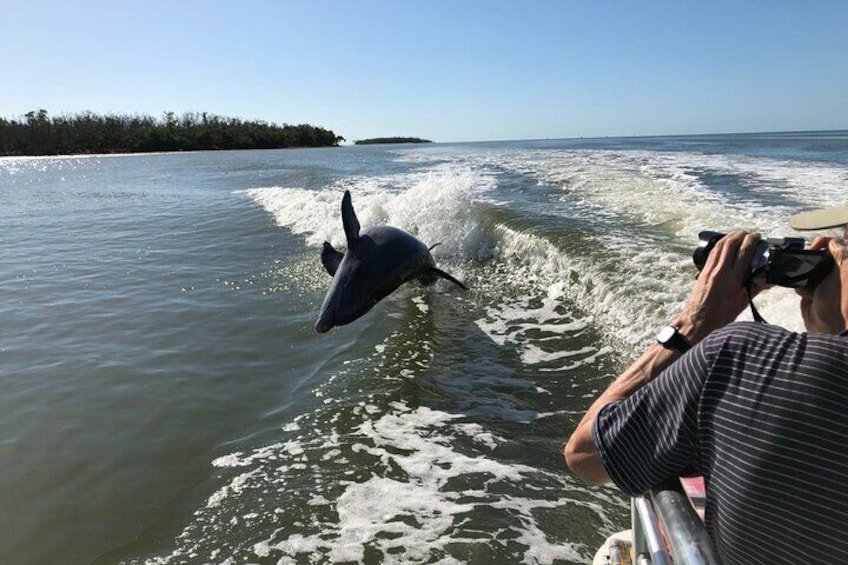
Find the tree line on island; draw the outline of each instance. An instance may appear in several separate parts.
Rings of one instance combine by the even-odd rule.
[[[197,112],[178,115],[166,111],[160,119],[145,115],[99,115],[89,112],[68,116],[50,117],[45,109],[27,113],[22,119],[0,119],[0,156],[155,152],[236,149],[265,149],[338,146],[345,139],[330,130],[306,124],[296,125],[280,125],[259,121],[250,121]]]

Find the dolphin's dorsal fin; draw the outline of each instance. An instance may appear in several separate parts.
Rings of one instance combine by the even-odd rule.
[[[334,276],[343,258],[343,254],[335,249],[330,243],[325,241],[323,245],[323,249],[321,255],[321,261],[328,273],[332,276]]]
[[[455,278],[449,274],[435,267],[431,267],[431,271],[437,276],[445,279],[457,285],[463,289],[468,291],[468,287],[460,281]]]
[[[360,225],[353,208],[350,192],[346,190],[344,194],[341,207],[341,211],[344,230],[348,246],[349,250],[355,241],[359,238]]]

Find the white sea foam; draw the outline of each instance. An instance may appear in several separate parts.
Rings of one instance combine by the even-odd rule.
[[[318,509],[332,507],[337,518],[312,533],[295,523],[292,529],[278,528],[270,536],[252,545],[252,553],[260,559],[274,555],[280,563],[306,556],[331,563],[362,562],[367,551],[376,551],[387,559],[408,563],[426,563],[453,545],[486,543],[486,538],[462,534],[462,526],[480,507],[503,512],[510,517],[511,540],[525,547],[522,563],[550,564],[559,559],[578,561],[582,556],[572,544],[551,540],[543,529],[538,513],[539,509],[560,509],[570,505],[583,505],[602,516],[606,513],[599,503],[567,498],[573,488],[563,477],[518,463],[506,463],[481,455],[465,454],[455,448],[456,437],[468,437],[491,451],[504,441],[474,422],[462,422],[462,416],[423,407],[413,409],[395,401],[392,411],[374,420],[364,420],[352,434],[360,440],[351,447],[381,462],[381,469],[365,480],[340,482],[343,490],[333,501],[321,487],[301,493],[305,506]],[[316,443],[292,440],[263,448],[250,455],[237,454],[216,460],[216,466],[250,467],[212,495],[201,513],[242,506],[239,499],[256,497],[253,493],[270,488],[280,489],[310,468],[320,473],[320,467],[308,464],[323,452]],[[500,494],[505,484],[524,485],[540,478],[557,486],[538,498]],[[200,547],[189,544],[150,563],[173,563],[192,555],[200,559]],[[262,514],[253,511],[229,517],[228,526],[247,527]],[[457,490],[449,485],[460,477],[472,482],[476,488]],[[213,514],[203,519],[214,521],[202,527],[217,531],[216,521],[227,517]],[[189,529],[180,537],[188,542],[197,533]],[[448,556],[444,562],[462,562]],[[286,513],[279,507],[275,513]]]
[[[844,188],[848,175],[844,167],[827,164],[814,164],[753,157],[626,151],[622,152],[581,152],[563,154],[561,162],[555,159],[542,164],[536,172],[545,182],[560,182],[567,178],[564,188],[571,198],[578,191],[581,198],[617,215],[641,218],[648,224],[679,225],[676,235],[679,243],[693,245],[697,232],[706,228],[724,230],[742,227],[769,235],[796,235],[788,227],[788,217],[804,207],[836,204],[844,200]],[[688,287],[681,278],[668,270],[692,269],[687,256],[682,257],[683,265],[670,255],[661,256],[648,249],[639,261],[645,273],[619,285],[620,293],[644,297],[643,289],[652,286],[651,279],[656,273],[672,275],[668,283]],[[733,174],[740,178],[749,178],[759,186],[751,192],[779,194],[786,198],[785,204],[764,203],[754,198],[739,198],[736,194],[718,193],[704,185],[695,172],[704,170],[717,174]],[[762,312],[769,320],[796,330],[803,327],[797,308],[798,298],[790,291],[776,288],[756,300]],[[672,296],[657,295],[648,302],[663,302]],[[665,258],[665,267],[657,270],[657,263]],[[750,319],[750,312],[744,312],[740,319]],[[527,166],[519,156],[517,167]],[[671,295],[683,295],[672,290]]]
[[[650,328],[654,327],[658,318],[668,316],[672,309],[679,306],[685,296],[686,282],[683,266],[688,261],[675,253],[652,247],[639,250],[639,242],[615,235],[605,238],[605,242],[598,241],[598,250],[603,245],[609,245],[608,258],[582,253],[568,254],[545,239],[501,226],[501,258],[514,262],[513,276],[526,281],[536,279],[539,285],[538,292],[548,296],[554,292],[554,303],[567,299],[581,309],[584,316],[591,316],[593,323],[600,325],[615,342],[636,344],[643,340]],[[497,336],[497,327],[505,324],[512,339],[518,338],[519,334],[513,331],[516,316],[525,319],[530,325],[523,330],[550,324],[550,319],[540,320],[523,316],[528,304],[519,302],[505,305],[497,314],[490,311],[490,318],[477,322],[483,330],[488,332],[494,319],[495,329],[491,335],[497,341],[504,338]],[[644,269],[648,265],[670,265],[673,269],[652,271]],[[586,239],[585,244],[593,247],[593,242]],[[576,326],[562,329],[579,329],[579,320]],[[561,324],[565,315],[557,314]]]
[[[412,232],[428,243],[443,242],[435,251],[467,260],[488,259],[508,262],[511,269],[485,275],[507,276],[523,285],[536,281],[536,293],[560,293],[545,311],[516,313],[528,307],[527,302],[508,303],[490,308],[488,316],[477,323],[497,344],[526,342],[520,336],[529,332],[578,331],[563,325],[563,314],[550,310],[564,298],[574,303],[609,335],[610,342],[637,346],[650,337],[653,331],[679,308],[695,275],[688,252],[697,244],[697,232],[706,228],[721,230],[743,227],[767,234],[788,234],[787,217],[800,206],[835,203],[842,199],[846,175],[844,168],[826,164],[813,164],[751,157],[634,151],[547,151],[513,150],[450,153],[442,157],[450,162],[403,175],[341,179],[331,189],[320,192],[278,187],[251,190],[248,194],[274,214],[278,223],[306,236],[307,243],[317,246],[325,239],[336,245],[345,245],[338,214],[339,191],[345,187],[354,190],[354,204],[363,226],[387,222]],[[600,251],[575,253],[552,244],[547,238],[514,229],[507,224],[492,224],[485,215],[474,213],[475,207],[497,203],[498,171],[513,171],[563,189],[560,203],[547,209],[546,213],[589,219],[610,229],[587,238],[584,246]],[[698,177],[705,171],[747,178],[785,200],[781,205],[712,189]],[[757,300],[765,317],[798,330],[802,325],[793,293],[771,292]],[[623,230],[624,225],[672,229],[667,242],[645,237],[647,232]],[[535,363],[551,354],[530,343],[521,355],[526,363]],[[434,160],[431,153],[406,152],[402,159],[423,163]]]
[[[273,214],[278,224],[305,236],[310,245],[319,246],[325,240],[336,246],[344,247],[345,241],[339,210],[342,189],[352,190],[354,208],[362,226],[389,224],[408,231],[429,245],[440,243],[434,250],[434,254],[459,254],[463,256],[474,256],[487,251],[482,235],[483,226],[473,218],[474,197],[494,187],[494,182],[490,175],[476,172],[467,167],[440,167],[429,171],[379,178],[347,178],[322,191],[306,190],[294,187],[273,187],[252,189],[247,192],[253,199]]]
[[[774,235],[790,232],[787,223],[788,216],[802,208],[837,204],[844,201],[844,188],[848,179],[848,170],[838,165],[752,157],[675,152],[562,150],[558,151],[510,151],[497,155],[498,166],[537,178],[540,182],[562,186],[568,198],[594,207],[597,212],[639,218],[647,224],[659,224],[674,220],[682,221],[681,236],[687,240],[699,230],[741,228],[760,230]],[[751,192],[779,194],[789,199],[784,205],[763,204],[759,199],[713,191],[702,182],[699,175],[705,172],[712,174],[729,174],[752,183]],[[492,157],[472,156],[466,158],[491,164]]]
[[[563,324],[563,312],[556,312],[556,302],[569,299],[610,337],[610,342],[638,347],[681,306],[695,275],[689,254],[701,229],[727,230],[740,227],[771,235],[793,235],[787,224],[789,215],[805,207],[842,202],[848,173],[837,165],[752,157],[673,152],[570,150],[512,150],[442,153],[434,166],[394,176],[341,179],[331,189],[320,192],[281,187],[251,190],[249,195],[273,213],[279,224],[305,236],[309,244],[317,246],[325,239],[343,247],[344,240],[338,215],[339,192],[346,187],[354,191],[354,203],[363,226],[387,222],[414,233],[427,243],[444,243],[434,251],[466,260],[492,259],[510,264],[509,269],[483,275],[511,278],[522,285],[536,283],[536,297],[558,286],[556,300],[546,303],[547,311],[516,313],[528,307],[526,300],[493,306],[477,324],[497,343],[521,347],[524,361],[533,365],[553,354],[521,335],[580,330]],[[492,221],[474,209],[499,202],[497,184],[501,171],[515,172],[562,190],[560,202],[548,208],[545,213],[593,220],[596,225],[610,228],[586,237],[585,246],[599,253],[563,249],[546,238]],[[797,299],[792,292],[771,291],[756,300],[766,319],[797,330],[803,327],[797,308]],[[705,184],[702,175],[731,175],[750,184],[748,192],[727,192]],[[434,153],[407,151],[400,158],[423,165],[435,161]],[[647,234],[646,228],[669,234],[665,242]]]
[[[510,496],[508,503],[488,492],[488,486],[505,482],[520,483],[544,472],[526,465],[502,463],[482,456],[465,455],[454,448],[453,434],[465,435],[493,449],[503,440],[485,432],[479,424],[453,422],[462,416],[422,407],[413,410],[397,404],[396,410],[375,420],[366,420],[356,430],[361,442],[354,446],[354,451],[365,452],[382,461],[384,469],[399,468],[404,472],[403,479],[375,475],[365,482],[349,482],[335,504],[339,522],[314,535],[278,533],[254,547],[257,556],[267,556],[273,549],[291,557],[303,554],[325,554],[330,562],[358,562],[364,558],[366,547],[372,547],[403,562],[424,563],[453,543],[479,543],[479,539],[457,537],[451,533],[460,524],[460,517],[472,513],[476,507],[502,508],[519,517],[522,527],[518,529],[516,539],[527,546],[524,563],[551,563],[556,559],[580,560],[580,554],[567,544],[551,542],[540,527],[534,512],[540,508],[555,508],[575,502],[565,499],[546,501]],[[457,477],[477,477],[478,491],[458,492],[446,487]],[[561,481],[561,476],[551,475],[554,480]],[[562,484],[564,493],[570,487]],[[317,504],[317,496],[309,502]],[[604,512],[599,506],[594,511]]]
[[[620,507],[620,501],[603,491],[592,501],[566,475],[498,457],[498,449],[511,442],[469,417],[399,400],[383,401],[372,392],[346,408],[321,406],[281,426],[287,439],[250,451],[235,452],[212,462],[222,472],[232,472],[177,540],[177,550],[149,562],[161,564],[208,560],[211,554],[228,556],[233,560],[272,559],[277,563],[312,562],[362,562],[376,558],[384,562],[423,563],[433,562],[460,563],[465,561],[452,556],[458,547],[487,546],[509,540],[514,561],[532,564],[552,564],[558,560],[579,561],[586,555],[586,547],[563,540],[559,528],[552,531],[545,514],[559,515],[582,507],[606,527],[613,522],[606,509]],[[319,385],[313,392],[322,392],[322,397],[335,396],[336,386],[354,377],[348,368]],[[370,354],[385,360],[405,337],[402,333],[394,335],[382,350]],[[418,342],[406,352],[409,358],[432,355],[429,345]],[[476,525],[487,522],[494,513],[502,525],[494,532]],[[228,531],[225,540],[253,539],[247,548],[221,541],[221,531]],[[400,372],[414,379],[418,370],[406,360],[410,368]],[[294,511],[304,519],[293,520],[289,517]],[[263,536],[255,537],[252,528],[259,528]],[[429,317],[419,310],[420,320]]]
[[[772,235],[793,235],[787,224],[789,215],[804,207],[842,202],[847,175],[844,168],[828,164],[816,164],[749,157],[712,156],[688,153],[662,153],[635,151],[507,151],[493,156],[461,155],[461,162],[475,161],[486,168],[496,162],[498,167],[536,178],[538,182],[562,187],[563,214],[595,219],[597,224],[611,226],[607,234],[585,244],[606,252],[602,254],[569,254],[538,237],[503,226],[497,249],[500,258],[512,258],[538,276],[542,285],[554,280],[570,281],[563,293],[588,311],[615,341],[636,345],[650,338],[651,331],[678,309],[690,286],[694,274],[688,252],[663,248],[640,233],[622,233],[618,225],[670,226],[676,245],[694,248],[700,229],[728,230],[741,227]],[[768,320],[796,330],[803,328],[794,293],[776,289],[756,299],[761,311]],[[704,170],[712,174],[733,174],[757,184],[751,192],[783,196],[782,205],[712,189],[698,177]],[[512,305],[478,323],[497,342],[503,343],[505,334],[496,327],[509,326],[511,338],[515,339]],[[748,311],[740,319],[751,319]]]

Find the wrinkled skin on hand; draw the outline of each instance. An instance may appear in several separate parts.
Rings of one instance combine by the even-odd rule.
[[[748,306],[749,296],[744,284],[754,252],[760,240],[760,235],[735,230],[719,240],[711,252],[680,314],[674,323],[686,329],[685,333],[692,343],[698,342],[711,332],[732,322]],[[756,295],[767,287],[752,288],[752,295]]]

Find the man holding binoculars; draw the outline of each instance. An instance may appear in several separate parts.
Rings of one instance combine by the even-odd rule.
[[[739,231],[725,235],[707,232],[701,248],[701,272],[680,313],[658,335],[658,341],[616,379],[589,408],[565,447],[565,457],[572,470],[592,484],[611,482],[634,497],[672,477],[703,475],[707,491],[705,524],[724,562],[816,563],[831,562],[848,547],[848,448],[848,260],[845,239],[817,237],[808,250],[793,249],[781,240],[762,241],[758,235]],[[807,332],[797,333],[761,322],[734,322],[753,296],[775,284],[794,287],[801,298],[800,306]],[[789,222],[794,229],[816,230],[848,225],[848,203],[841,206],[797,214]]]

